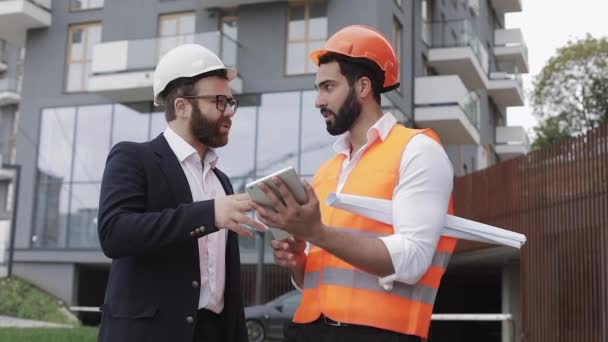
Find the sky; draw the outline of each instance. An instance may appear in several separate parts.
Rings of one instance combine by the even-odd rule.
[[[516,13],[507,13],[505,28],[520,28],[529,51],[528,59],[529,65],[529,73],[523,76],[524,85],[526,96],[526,105],[519,107],[509,107],[507,113],[507,122],[509,126],[523,126],[530,135],[531,129],[536,123],[536,119],[532,116],[532,109],[529,105],[528,93],[532,90],[532,79],[538,74],[549,59],[556,53],[556,49],[565,45],[567,41],[582,38],[588,33],[597,38],[602,37],[608,37],[608,26],[606,18],[608,11],[608,0],[579,0],[575,1],[561,0],[522,0],[522,12]]]

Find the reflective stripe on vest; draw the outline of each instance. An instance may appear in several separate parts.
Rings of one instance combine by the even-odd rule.
[[[456,239],[441,236],[430,266],[417,283],[412,285],[394,281],[392,290],[387,291],[379,285],[379,278],[361,270],[329,253],[315,246],[311,246],[306,263],[301,304],[294,316],[294,322],[305,323],[314,321],[322,314],[340,322],[372,326],[401,333],[427,337],[432,313],[433,304],[442,278],[456,244]],[[423,133],[439,142],[438,137],[430,130],[413,130],[396,124],[384,141],[378,140],[367,149],[347,179],[343,189],[344,193],[390,200],[398,181],[401,155],[410,139],[416,134]],[[324,200],[330,192],[336,191],[344,155],[339,154],[321,166],[313,179],[312,184],[319,199],[323,223],[334,229],[340,229],[360,236],[372,238],[395,234],[392,226],[328,206]],[[448,213],[452,213],[451,200]]]
[[[304,278],[303,289],[313,289],[320,285],[333,285],[350,287],[389,294],[416,301],[420,301],[432,305],[437,293],[437,289],[423,284],[410,285],[398,282],[394,282],[392,290],[388,291],[380,286],[378,277],[362,271],[358,270],[345,269],[332,267],[325,267],[321,270],[323,275],[320,281],[321,271],[316,271],[306,272]],[[447,268],[452,253],[436,250],[430,265],[443,269]],[[333,227],[330,229],[338,229],[345,232],[359,236],[366,237],[379,237],[388,235],[380,233],[348,228]]]

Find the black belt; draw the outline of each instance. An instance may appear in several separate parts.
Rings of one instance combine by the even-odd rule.
[[[328,317],[323,314],[316,320],[326,325],[334,326],[337,327],[341,327],[350,326],[351,324],[336,321]]]

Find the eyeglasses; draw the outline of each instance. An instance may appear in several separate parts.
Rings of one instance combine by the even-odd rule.
[[[236,113],[238,106],[238,100],[235,98],[228,97],[224,95],[203,95],[199,96],[184,96],[181,98],[192,99],[202,99],[215,100],[216,107],[219,111],[223,113],[229,106],[232,110],[234,115]]]

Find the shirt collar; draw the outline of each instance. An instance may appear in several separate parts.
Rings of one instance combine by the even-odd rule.
[[[367,137],[367,145],[379,138],[384,142],[393,127],[397,122],[396,118],[390,113],[385,113],[373,126],[369,128],[366,135]],[[342,153],[348,156],[350,153],[351,145],[350,132],[346,132],[337,139],[333,145],[333,148],[336,153]]]
[[[186,159],[191,158],[196,158],[197,162],[202,162],[196,150],[187,142],[180,136],[176,133],[175,133],[168,125],[163,134],[169,145],[172,150],[180,163],[183,163]],[[214,149],[208,147],[204,157],[203,164],[209,164],[214,169],[219,158]]]

